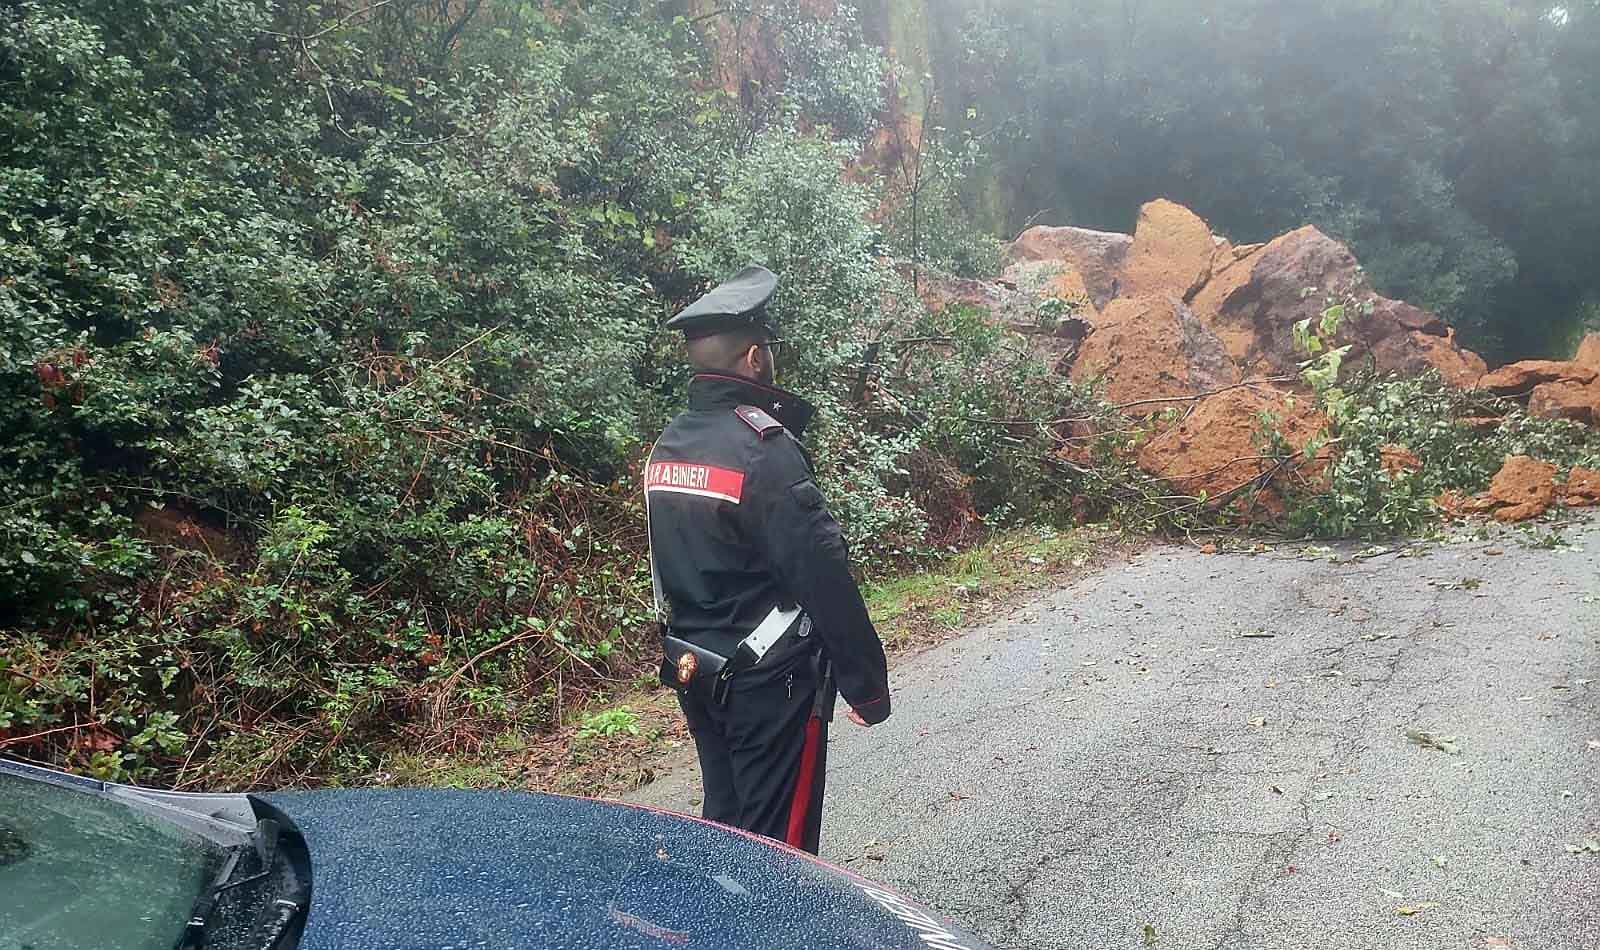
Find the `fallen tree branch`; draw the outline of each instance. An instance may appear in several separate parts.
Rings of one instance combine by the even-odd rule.
[[[1180,402],[1189,402],[1241,388],[1251,387],[1271,383],[1292,381],[1298,377],[1290,376],[1275,376],[1245,381],[1217,389],[1190,395],[1143,399],[1121,404],[1113,405],[1112,409],[1123,410],[1138,406]]]
[[[1105,409],[1120,411],[1139,406],[1169,403],[1195,402],[1208,397],[1241,388],[1258,386],[1273,383],[1294,381],[1294,376],[1274,376],[1254,379],[1216,389],[1188,395],[1144,399],[1118,404],[1108,404]],[[1056,426],[1070,423],[1095,421],[1097,417],[1081,415],[1051,419],[996,419],[974,416],[967,417],[967,421],[998,426]]]
[[[317,38],[341,28],[357,17],[371,12],[394,1],[392,0],[377,0],[366,7],[352,12],[329,26],[310,34],[299,34],[287,33],[264,29],[259,32],[265,35],[295,39],[305,42]]]

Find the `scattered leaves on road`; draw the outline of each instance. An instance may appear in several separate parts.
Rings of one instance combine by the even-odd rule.
[[[1153,925],[1146,923],[1142,928],[1144,947],[1149,948],[1155,947],[1159,938],[1156,929]]]
[[[1423,902],[1413,905],[1402,905],[1396,908],[1396,913],[1401,916],[1414,916],[1426,910],[1435,908],[1440,905],[1436,902]]]
[[[1452,755],[1458,755],[1462,752],[1454,737],[1440,736],[1430,732],[1420,730],[1410,729],[1405,732],[1408,739],[1422,747],[1440,751]]]

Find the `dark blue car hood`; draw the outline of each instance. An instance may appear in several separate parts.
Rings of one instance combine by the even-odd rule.
[[[305,839],[312,862],[312,899],[301,950],[404,950],[564,948],[704,948],[708,950],[804,948],[978,949],[986,946],[925,909],[862,879],[770,842],[682,816],[606,802],[531,793],[424,790],[344,790],[261,795],[294,822]]]

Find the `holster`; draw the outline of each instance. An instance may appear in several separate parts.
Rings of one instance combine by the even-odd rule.
[[[726,702],[731,681],[737,673],[757,666],[776,644],[794,636],[803,639],[811,634],[810,618],[801,613],[797,620],[791,621],[783,630],[755,647],[751,642],[762,639],[760,627],[739,644],[732,657],[727,657],[685,639],[673,636],[669,628],[662,627],[662,662],[660,677],[663,684],[680,692],[693,695],[710,704],[720,706]]]
[[[707,703],[719,706],[726,702],[729,683],[738,666],[731,659],[663,631],[662,639],[663,653],[660,677],[663,684],[680,692],[693,695]]]

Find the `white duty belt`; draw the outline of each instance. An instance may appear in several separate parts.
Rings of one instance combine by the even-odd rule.
[[[753,665],[761,660],[777,641],[799,621],[798,636],[804,638],[812,632],[810,618],[803,615],[803,611],[798,607],[786,610],[775,606],[749,635],[741,641],[738,648],[740,652],[747,651],[754,656]]]

